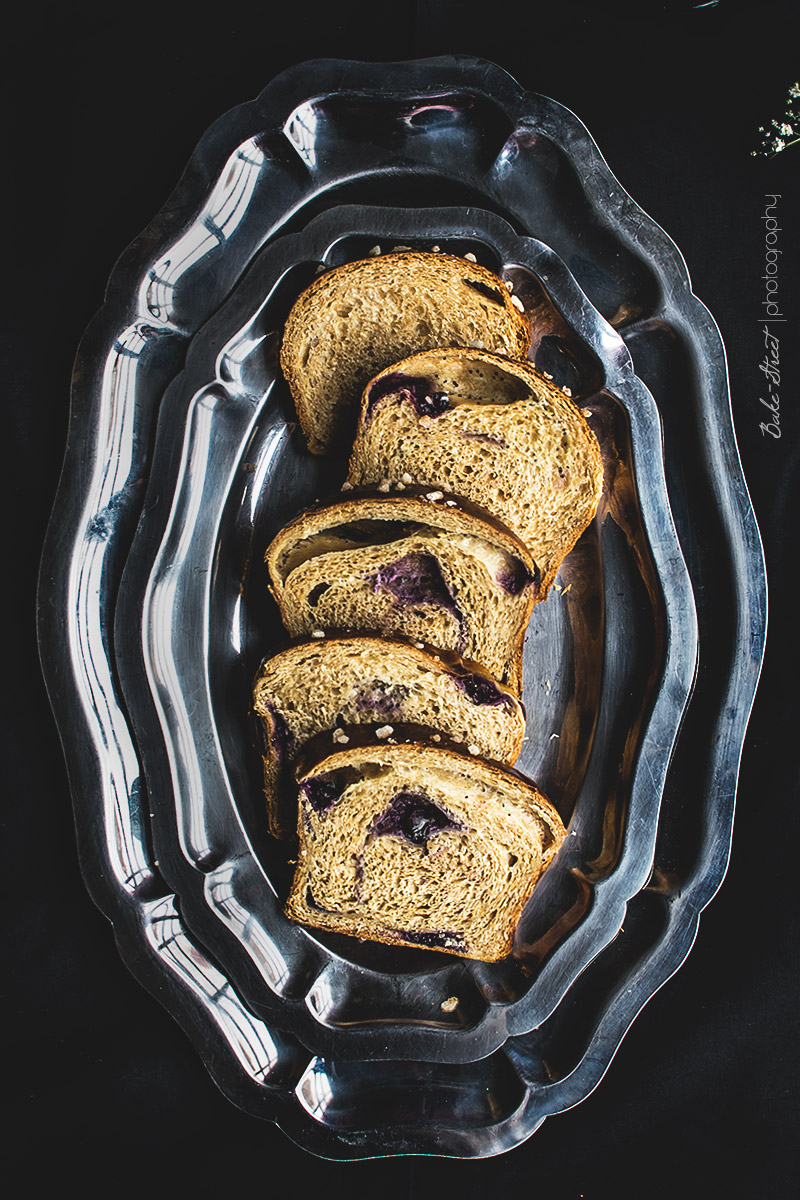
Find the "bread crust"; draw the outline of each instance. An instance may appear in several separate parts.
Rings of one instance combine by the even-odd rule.
[[[403,490],[382,491],[372,485],[341,492],[337,497],[327,499],[309,506],[279,530],[264,553],[271,579],[280,578],[281,558],[290,543],[312,535],[334,523],[340,525],[362,520],[413,521],[422,524],[439,524],[446,532],[463,533],[495,542],[513,556],[518,557],[536,578],[537,564],[522,539],[493,514],[464,497],[429,487],[409,486]],[[438,492],[438,499],[427,498]]]
[[[367,380],[390,363],[416,351],[439,345],[469,345],[478,327],[494,350],[512,357],[525,358],[530,344],[530,322],[526,313],[515,306],[506,286],[491,270],[466,259],[442,253],[398,251],[345,263],[320,275],[297,298],[284,325],[279,364],[288,383],[310,452],[321,455],[351,440],[361,391]],[[423,328],[404,319],[408,306],[398,304],[394,319],[383,317],[380,335],[385,342],[379,347],[366,335],[363,315],[347,325],[347,305],[381,291],[391,287],[416,288],[433,310]],[[344,326],[333,343],[353,378],[330,414],[322,411],[310,368],[310,338],[322,338],[344,312]],[[447,327],[443,331],[436,326],[435,316]]]
[[[413,722],[393,722],[380,725],[344,725],[337,731],[322,731],[309,740],[298,755],[295,766],[295,777],[298,782],[348,763],[345,758],[339,759],[334,756],[342,754],[357,756],[381,751],[387,746],[399,745],[416,747],[427,746],[443,753],[457,755],[464,764],[474,764],[477,758],[464,743],[456,740],[446,734]],[[526,776],[514,768],[513,763],[482,755],[479,762],[499,773],[509,775],[529,786],[534,786]],[[341,743],[341,733],[347,737],[346,749]],[[379,727],[383,732],[378,735]]]

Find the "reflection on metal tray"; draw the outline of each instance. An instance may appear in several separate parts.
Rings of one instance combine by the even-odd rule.
[[[120,949],[139,978],[160,996],[193,1037],[223,1090],[245,1109],[276,1121],[303,1146],[333,1158],[400,1153],[494,1154],[527,1137],[544,1117],[573,1105],[596,1084],[640,1006],[682,961],[727,862],[737,764],[764,645],[764,580],[758,537],[735,451],[720,335],[690,288],[678,251],[616,184],[579,121],[551,101],[523,92],[503,71],[475,60],[441,59],[409,64],[315,63],[291,70],[210,129],[170,204],[117,265],[104,308],[80,345],[68,456],[43,562],[39,629],[49,690],[65,744],[88,887],[116,927]],[[534,290],[542,262],[560,272],[548,305],[567,325],[559,344],[590,347],[602,370],[585,394],[615,465],[611,518],[586,538],[571,569],[605,605],[596,629],[583,626],[585,610],[566,597],[542,606],[527,647],[527,676],[544,694],[534,719],[537,741],[568,713],[577,753],[568,772],[556,758],[524,761],[557,793],[577,836],[526,915],[514,961],[494,968],[396,951],[388,962],[272,919],[286,878],[257,818],[251,753],[238,713],[258,655],[269,647],[270,616],[258,597],[257,539],[303,499],[297,442],[259,342],[275,314],[253,303],[259,271],[282,261],[288,273],[268,288],[273,306],[285,304],[309,258],[354,257],[360,238],[400,217],[343,230],[311,219],[343,204],[459,207],[441,225],[463,242],[475,215],[493,227],[477,239]],[[405,981],[413,975],[436,997],[464,992],[462,1011],[442,1022],[423,1021]],[[626,342],[663,423],[669,505],[662,490],[655,413],[622,348],[574,287],[570,275]],[[692,596],[670,524],[670,504],[698,605],[701,668],[670,759],[694,661]],[[645,659],[597,657],[630,626]],[[330,244],[290,245],[278,232],[308,239],[328,227]],[[128,620],[142,627],[144,654],[131,653]],[[365,981],[365,1011],[354,1009],[354,977]],[[607,787],[613,762],[623,766],[616,792]],[[579,382],[586,362],[565,356]],[[230,295],[219,320],[194,335]],[[502,218],[523,238],[512,246]],[[597,723],[584,719],[598,699]]]

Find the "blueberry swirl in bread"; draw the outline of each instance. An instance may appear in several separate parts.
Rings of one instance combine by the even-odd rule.
[[[521,703],[511,691],[494,681],[476,663],[465,663],[457,655],[400,640],[367,635],[335,634],[295,642],[264,661],[255,682],[253,702],[263,730],[264,785],[271,833],[282,838],[297,833],[296,793],[293,768],[298,755],[315,736],[330,730],[337,744],[346,744],[345,725],[384,728],[397,722],[427,727],[429,737],[444,735],[490,758],[512,765],[521,751],[526,717]]]
[[[363,728],[357,745],[318,750],[316,758],[306,757],[299,774],[299,857],[286,912],[291,918],[313,927],[401,946],[423,946],[490,962],[509,956],[520,915],[536,884],[566,835],[558,813],[539,790],[515,771],[414,734],[414,740],[379,741]]]

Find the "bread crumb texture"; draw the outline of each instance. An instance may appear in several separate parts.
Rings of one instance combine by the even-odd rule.
[[[322,454],[351,441],[361,390],[374,375],[410,354],[439,346],[468,346],[475,341],[502,355],[525,357],[531,336],[527,315],[516,307],[505,286],[492,272],[473,261],[439,253],[400,252],[381,255],[378,246],[371,257],[337,267],[316,278],[294,303],[285,325],[280,358],[310,450]]]
[[[391,369],[392,386],[384,389],[380,375],[365,392],[348,474],[349,481],[360,487],[377,479],[393,481],[410,474],[419,484],[465,497],[501,519],[527,545],[542,575],[542,599],[554,580],[558,567],[596,513],[603,485],[603,468],[598,442],[579,407],[527,363],[511,362],[481,351],[444,349],[411,357]],[[426,392],[447,397],[447,404],[437,416],[420,415],[414,392],[403,381],[424,379]]]
[[[364,726],[392,731],[394,722],[427,727],[439,741],[442,733],[456,743],[475,746],[479,754],[502,763],[513,764],[520,753],[525,725],[524,709],[514,694],[480,671],[476,664],[467,665],[455,656],[447,662],[424,647],[379,636],[353,635],[328,637],[324,642],[300,642],[265,660],[254,685],[254,709],[264,726],[264,759],[265,789],[271,832],[285,838],[297,830],[296,790],[292,773],[298,752],[315,736],[331,730],[333,743],[346,746],[352,738],[345,728]]]
[[[432,746],[388,745],[375,752],[341,750],[320,764],[312,775],[301,779],[300,853],[297,874],[287,905],[288,915],[310,925],[392,944],[426,947],[493,962],[510,954],[518,918],[536,883],[564,837],[564,829],[554,809],[534,786],[498,767]]]

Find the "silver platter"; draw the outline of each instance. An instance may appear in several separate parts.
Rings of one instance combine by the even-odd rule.
[[[65,467],[42,564],[39,629],[46,679],[67,756],[86,884],[114,926],[125,961],[186,1028],[223,1091],[247,1111],[271,1119],[312,1152],[338,1158],[396,1154],[492,1155],[524,1141],[545,1117],[574,1105],[596,1085],[637,1011],[683,960],[727,865],[739,755],[763,652],[766,589],[759,540],[732,433],[723,345],[709,313],[692,294],[678,250],[620,189],[577,118],[547,99],[525,93],[500,69],[473,59],[439,59],[407,64],[318,62],[293,69],[209,129],[169,204],[122,258],[78,353]],[[607,465],[606,504],[561,573],[560,591],[536,610],[525,649],[530,742],[519,766],[534,775],[569,820],[568,843],[525,913],[511,960],[495,966],[311,935],[280,914],[289,872],[284,851],[267,837],[260,808],[257,747],[247,714],[250,680],[281,634],[265,593],[260,551],[275,527],[340,482],[344,467],[306,456],[271,350],[283,313],[316,269],[395,241],[471,251],[508,277],[539,319],[532,357],[591,410]]]

